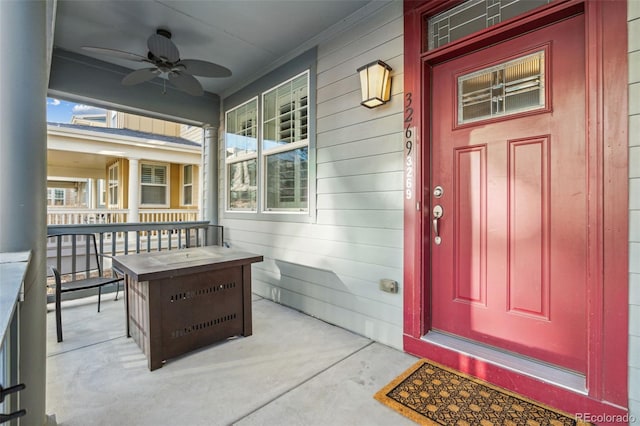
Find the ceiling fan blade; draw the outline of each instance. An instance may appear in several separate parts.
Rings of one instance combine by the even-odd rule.
[[[169,74],[169,81],[179,89],[193,96],[199,96],[203,95],[204,91],[200,83],[196,78],[189,74],[174,71]]]
[[[193,59],[180,60],[179,64],[185,65],[185,71],[190,74],[198,76],[209,77],[230,77],[233,73],[227,68],[217,64],[205,61]]]
[[[123,85],[128,86],[135,85],[152,79],[157,76],[161,72],[155,68],[146,68],[131,72],[123,78],[122,83]]]
[[[164,61],[173,63],[179,60],[179,53],[178,49],[174,43],[168,38],[162,35],[158,34],[153,34],[148,38],[147,43],[148,48],[151,53],[155,56],[164,60]]]
[[[87,46],[83,46],[82,49],[91,52],[95,53],[133,61],[142,62],[148,62],[147,58],[143,56],[128,52],[118,50],[114,49],[97,47]]]

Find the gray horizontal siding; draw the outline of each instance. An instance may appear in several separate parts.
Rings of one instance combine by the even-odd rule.
[[[318,193],[353,193],[358,192],[381,191],[397,190],[402,185],[403,175],[403,171],[393,171],[389,172],[349,176],[344,176],[329,178],[325,178],[317,182],[317,189]]]
[[[349,242],[356,241],[362,244],[374,246],[401,248],[403,247],[403,235],[401,231],[386,229],[372,229],[352,227],[330,226],[318,226],[314,224],[298,223],[288,223],[285,225],[249,220],[230,220],[225,220],[226,227],[225,233],[230,232],[237,229],[249,232],[259,232],[265,230],[271,231],[275,234],[285,237],[295,237],[304,238],[310,241],[321,240],[325,240],[339,242]]]
[[[312,255],[307,251],[294,250],[287,247],[276,247],[257,244],[253,241],[246,241],[234,240],[230,237],[233,241],[232,246],[264,255],[266,260],[281,261],[299,265],[310,270],[316,269],[329,270],[341,277],[349,277],[366,281],[369,281],[370,288],[377,291],[378,285],[377,281],[381,278],[385,278],[401,280],[402,270],[398,268],[367,262],[357,262],[352,260],[335,257],[325,257],[321,255],[313,253]],[[256,268],[260,269],[263,267],[257,264]],[[325,283],[319,281],[318,285],[324,285]],[[395,295],[392,297],[399,297]]]
[[[374,13],[318,47],[316,125],[315,221],[308,223],[272,221],[265,215],[221,215],[227,241],[234,247],[262,254],[266,260],[253,266],[253,290],[258,294],[391,346],[402,348],[402,294],[389,294],[379,290],[379,279],[386,278],[396,280],[402,289],[403,265],[403,206],[402,107],[403,37],[402,1],[397,1],[380,8]],[[382,59],[393,68],[392,101],[381,108],[370,110],[360,106],[360,85],[356,68],[375,59]]]
[[[344,127],[328,130],[323,133],[318,133],[317,138],[317,148],[322,148],[351,142],[365,139],[369,139],[386,135],[392,135],[402,130],[402,120],[399,112],[378,118],[376,114],[375,119],[357,123],[348,127]],[[392,98],[393,103],[401,102],[402,99]],[[387,111],[381,111],[378,113],[382,114]],[[372,110],[371,114],[379,110]],[[390,108],[386,106],[384,108]]]

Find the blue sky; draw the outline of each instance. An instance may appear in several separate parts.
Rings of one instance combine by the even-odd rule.
[[[57,123],[69,123],[73,114],[80,114],[104,112],[106,110],[82,104],[80,104],[51,98],[47,98],[47,121]]]

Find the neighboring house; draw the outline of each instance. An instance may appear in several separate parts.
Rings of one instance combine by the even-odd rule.
[[[108,111],[109,121],[91,116],[91,125],[48,123],[48,223],[53,224],[93,222],[129,222],[199,220],[201,143],[182,137],[186,135],[195,140],[199,131],[201,139],[203,129],[150,118]],[[87,122],[87,118],[74,116],[72,123]]]
[[[48,180],[47,191],[47,207],[85,208],[89,207],[87,200],[89,197],[90,179],[66,178],[56,178]]]
[[[204,125],[202,185],[204,219],[224,226],[228,245],[264,255],[264,262],[253,266],[254,292],[392,347],[428,358],[569,412],[611,416],[629,413],[640,419],[640,2],[634,0],[476,1],[373,1],[328,31],[309,35],[314,44],[295,51],[259,76],[254,68],[246,84],[195,99],[173,93],[159,94],[158,83],[121,89],[122,68],[66,50],[53,50],[48,90],[191,122]],[[42,182],[23,170],[44,158],[33,154],[26,165],[19,153],[3,152],[0,170],[13,170],[26,190],[20,195],[0,180],[0,198],[16,203],[0,208],[0,248],[31,249],[40,255],[42,226],[37,215],[25,217],[22,205],[42,209]],[[30,381],[27,407],[40,414],[44,405],[44,376],[36,368],[45,361],[44,301],[28,290],[42,284],[42,263],[37,261],[26,281],[22,338],[25,377]],[[392,101],[376,110],[361,107],[357,68],[380,58],[392,67]],[[0,83],[9,90],[22,72],[41,80],[42,55],[17,55],[4,67]],[[119,164],[112,181],[142,167],[144,156],[123,154],[112,142],[95,150],[110,158],[100,169]],[[0,36],[21,45],[38,36],[26,24],[0,28]],[[7,96],[9,102],[44,101],[44,81],[38,89],[25,84]],[[15,118],[0,125],[25,135],[19,142],[38,148],[28,127]],[[398,282],[398,293],[380,291],[382,278]],[[120,203],[132,197],[118,186],[110,200]],[[163,174],[150,164],[145,173],[156,177]],[[69,13],[56,29],[74,19]],[[163,190],[153,188],[147,196],[154,197]],[[221,9],[235,2],[215,2]],[[141,2],[141,11],[155,3]]]

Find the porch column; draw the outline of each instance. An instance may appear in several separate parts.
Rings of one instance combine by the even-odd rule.
[[[203,220],[209,221],[211,224],[218,225],[218,152],[217,129],[207,124],[204,128],[203,160],[202,169],[203,189],[202,204]]]
[[[140,222],[139,213],[139,160],[135,158],[128,158],[129,166],[128,189],[128,217],[127,221],[133,223]]]
[[[99,196],[98,189],[98,179],[92,178],[90,180],[90,203],[89,208],[94,209],[94,210],[98,208],[98,200]]]
[[[19,331],[18,380],[26,385],[26,389],[20,392],[19,408],[27,410],[27,414],[19,422],[24,425],[42,425],[45,421],[46,343],[46,186],[47,179],[46,120],[47,69],[46,34],[46,1],[0,1],[0,51],[6,59],[0,68],[0,174],[0,252],[24,251],[31,250],[31,261],[24,280],[24,300],[19,306]],[[14,384],[2,382],[3,386]],[[0,293],[3,284],[0,279]]]

